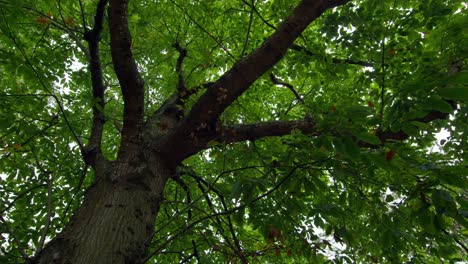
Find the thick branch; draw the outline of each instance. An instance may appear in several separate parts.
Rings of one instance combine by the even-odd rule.
[[[87,146],[85,147],[84,152],[85,161],[93,167],[95,167],[97,160],[101,155],[101,144],[103,128],[105,121],[104,111],[105,103],[104,93],[105,89],[100,58],[99,46],[100,36],[103,28],[103,24],[105,8],[107,4],[107,0],[100,0],[98,4],[94,20],[93,30],[85,32],[84,37],[88,44],[89,50],[89,65],[92,83],[92,91],[94,100],[93,103],[93,120],[90,138]]]
[[[222,127],[220,135],[218,136],[216,140],[227,144],[232,143],[239,142],[247,140],[254,140],[265,137],[274,136],[281,136],[291,134],[291,130],[297,129],[301,131],[302,133],[312,135],[317,132],[316,129],[316,125],[313,121],[305,119],[306,120],[290,121],[276,121],[264,122],[234,126],[230,126]]]
[[[109,8],[109,22],[111,42],[110,45],[113,65],[121,87],[124,101],[124,123],[122,133],[122,146],[126,146],[131,145],[135,142],[143,122],[144,108],[144,83],[138,71],[137,65],[133,57],[131,49],[132,42],[130,32],[128,26],[128,0],[111,0]],[[119,149],[129,151],[125,147]],[[124,154],[121,150],[119,157]]]
[[[182,65],[184,60],[187,55],[187,50],[181,46],[180,45],[177,41],[174,45],[174,48],[179,52],[179,56],[177,60],[176,67],[176,72],[178,75],[178,84],[177,88],[180,94],[181,93],[185,93],[186,88],[184,79]]]
[[[194,106],[190,114],[189,119],[190,123],[202,122],[211,123],[217,119],[221,113],[257,79],[281,59],[294,41],[308,25],[322,14],[326,9],[339,4],[343,4],[347,2],[346,0],[340,1],[323,1],[303,0],[294,10],[284,23],[281,24],[277,31],[270,36],[258,49],[248,56],[234,64],[232,68],[217,80],[213,88],[207,91]]]
[[[180,127],[172,141],[175,146],[170,146],[171,150],[174,147],[184,147],[189,152],[193,152],[189,145],[195,146],[199,141],[211,136],[216,131],[216,123],[219,117],[229,105],[245,91],[249,88],[251,84],[281,59],[297,37],[305,30],[308,25],[322,14],[327,9],[344,4],[350,0],[331,0],[327,1],[323,0],[319,1],[313,0],[302,0],[292,13],[266,41],[261,46],[248,56],[235,63],[232,68],[220,77],[210,89],[205,92],[195,104],[184,122]],[[183,157],[176,157],[184,159],[190,153],[178,153]],[[191,133],[196,131],[196,135],[189,136]],[[186,142],[187,139],[192,142]]]
[[[296,129],[300,130],[303,134],[311,135],[312,136],[321,134],[321,132],[317,130],[316,125],[312,120],[304,119],[305,120],[291,121],[280,121],[260,122],[258,123],[221,127],[219,135],[214,139],[218,142],[224,143],[226,144],[239,142],[249,140],[256,140],[264,137],[277,136],[282,136],[291,134],[292,130]],[[410,137],[405,132],[401,131],[394,132],[388,131],[383,132],[379,131],[377,135],[383,144],[389,140],[402,141]],[[424,123],[429,123],[436,120],[442,120],[447,118],[449,114],[436,111],[432,111],[425,116],[411,121],[416,121]],[[370,144],[365,142],[359,142],[359,146],[374,148],[379,146]]]

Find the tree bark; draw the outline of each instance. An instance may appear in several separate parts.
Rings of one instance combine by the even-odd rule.
[[[165,165],[162,158],[153,153],[146,158],[142,155],[135,157],[131,163],[125,164],[112,163],[106,170],[106,174],[116,174],[109,177],[100,177],[86,193],[84,202],[80,208],[74,215],[63,231],[38,254],[32,262],[40,264],[59,263],[97,263],[101,264],[136,263],[142,263],[147,253],[146,251],[153,235],[155,221],[162,199],[162,193],[166,182],[172,170]],[[112,182],[112,178],[120,180]]]

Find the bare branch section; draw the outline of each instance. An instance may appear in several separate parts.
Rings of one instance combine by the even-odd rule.
[[[90,137],[88,144],[84,149],[83,155],[87,164],[90,164],[93,168],[97,165],[97,160],[102,156],[101,147],[101,143],[104,123],[105,123],[104,109],[105,105],[105,100],[104,96],[105,88],[100,58],[99,44],[100,40],[100,36],[103,28],[103,24],[105,8],[107,4],[108,0],[100,0],[97,6],[96,13],[94,19],[94,24],[92,30],[85,32],[84,37],[88,44],[89,52],[89,65],[92,83],[92,91],[94,100],[93,103],[93,119]]]
[[[274,136],[282,136],[290,134],[295,129],[300,130],[302,133],[312,135],[317,134],[316,127],[315,123],[311,120],[304,119],[306,120],[292,121],[274,121],[257,123],[233,126],[222,127],[219,137],[216,140],[220,142],[228,144],[248,140],[254,140],[265,137]]]
[[[251,54],[235,63],[232,68],[220,77],[211,88],[206,91],[195,104],[182,125],[175,134],[170,146],[171,150],[175,147],[180,150],[177,155],[176,159],[182,159],[196,152],[196,146],[213,137],[216,130],[216,124],[219,117],[229,105],[248,89],[252,83],[256,80],[281,59],[293,43],[296,38],[305,30],[308,25],[321,15],[327,9],[347,3],[350,0],[331,0],[327,1],[323,0],[319,1],[313,0],[302,0],[292,13],[264,43]],[[196,135],[190,135],[192,131],[196,131]]]
[[[122,133],[122,143],[121,150],[119,157],[125,156],[125,153],[129,153],[134,149],[130,146],[136,146],[137,137],[143,123],[144,109],[144,82],[139,72],[131,50],[132,41],[130,32],[128,26],[128,0],[110,0],[109,13],[109,23],[111,42],[110,41],[112,60],[114,69],[119,80],[124,101],[124,123]]]
[[[311,136],[318,136],[322,132],[318,130],[315,122],[310,119],[303,119],[305,120],[291,121],[277,121],[263,122],[231,126],[224,126],[219,129],[219,134],[214,140],[218,142],[227,144],[245,141],[248,140],[255,140],[266,137],[289,135],[295,129],[299,130],[304,134]],[[379,131],[375,134],[381,141],[383,143],[393,140],[394,141],[402,141],[410,137],[409,135],[402,131],[390,132],[392,131]],[[438,120],[442,120],[447,118],[449,114],[436,111],[432,111],[425,116],[411,121],[416,121],[424,123],[429,123]],[[374,145],[364,142],[359,142],[359,146],[366,148],[375,148],[380,146]]]
[[[177,41],[174,45],[174,48],[179,52],[179,56],[177,60],[176,67],[176,71],[178,75],[178,84],[177,89],[179,92],[180,93],[185,93],[186,88],[184,79],[182,65],[184,60],[187,55],[187,50],[181,46]]]

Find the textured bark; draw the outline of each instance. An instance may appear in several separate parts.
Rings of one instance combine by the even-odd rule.
[[[87,191],[85,201],[62,232],[34,259],[33,263],[47,264],[52,263],[97,263],[102,264],[109,263],[141,263],[147,254],[146,250],[152,237],[156,217],[162,198],[163,189],[171,170],[163,163],[161,158],[151,154],[148,158],[135,158],[131,164],[113,164],[107,169],[107,173],[118,174],[112,177],[103,177],[97,180],[93,186]],[[122,180],[113,181],[109,178],[118,178]]]

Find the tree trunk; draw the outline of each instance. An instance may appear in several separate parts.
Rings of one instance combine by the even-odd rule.
[[[112,162],[106,170],[107,177],[100,176],[87,192],[83,203],[62,232],[39,253],[32,263],[48,264],[53,263],[81,263],[85,264],[94,263],[104,264],[109,263],[115,264],[122,263],[140,263],[147,253],[147,249],[153,234],[155,221],[162,199],[162,193],[167,179],[172,171],[165,164],[162,158],[152,154],[149,159],[137,158],[127,163]]]

